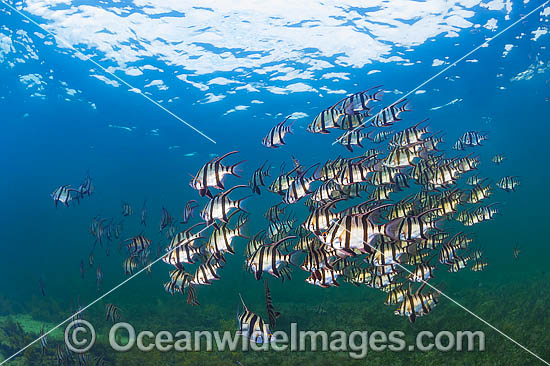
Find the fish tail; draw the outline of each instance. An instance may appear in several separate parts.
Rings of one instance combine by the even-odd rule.
[[[301,258],[302,251],[300,250],[296,250],[292,252],[291,252],[288,257],[288,262],[293,265],[297,267],[299,267],[302,261]]]
[[[382,89],[380,90],[379,90],[373,94],[373,99],[377,101],[382,101],[383,93],[384,95],[384,90]],[[379,98],[380,96],[380,100]]]
[[[289,125],[286,126],[286,131],[291,134],[294,134],[294,132],[292,128],[293,125],[296,120],[292,120]]]
[[[245,200],[253,196],[251,195],[245,197],[235,201],[235,204],[237,209],[246,213],[247,211],[246,205],[245,204]]]
[[[410,102],[405,100],[405,99],[401,101],[405,101],[405,105],[404,103],[399,109],[401,112],[412,111],[412,109],[408,109],[407,106],[409,106]]]
[[[244,160],[237,162],[237,163],[230,166],[229,169],[231,174],[239,178],[241,178],[241,175],[239,174],[243,173],[239,170],[237,170],[237,167],[241,164],[247,161],[245,160]]]

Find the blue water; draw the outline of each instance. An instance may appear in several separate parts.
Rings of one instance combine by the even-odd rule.
[[[347,72],[349,80],[333,81],[316,77],[306,82],[318,92],[274,94],[264,89],[258,92],[238,92],[216,103],[200,104],[206,93],[173,77],[179,69],[153,57],[143,62],[164,68],[163,75],[131,78],[119,71],[115,74],[150,93],[152,98],[218,142],[211,143],[138,94],[127,91],[126,85],[116,88],[89,76],[91,68],[104,75],[95,65],[72,56],[74,52],[46,44],[32,33],[41,30],[12,11],[0,14],[5,29],[27,31],[40,58],[11,66],[6,62],[19,56],[6,54],[0,68],[0,93],[2,164],[3,177],[0,181],[2,249],[0,315],[17,317],[28,313],[37,321],[55,325],[69,317],[79,304],[84,306],[127,278],[121,266],[126,253],[117,251],[119,240],[113,240],[109,257],[100,246],[94,250],[95,261],[105,274],[100,292],[96,289],[95,266],[89,269],[87,262],[94,240],[88,229],[95,215],[121,220],[121,200],[131,204],[135,214],[124,219],[123,240],[143,231],[157,246],[169,244],[165,234],[157,231],[163,206],[178,220],[187,200],[198,199],[200,210],[207,201],[188,185],[191,176],[212,157],[236,150],[240,152],[229,160],[233,163],[243,159],[243,178],[227,177],[226,187],[247,183],[251,173],[267,159],[273,167],[267,185],[277,176],[281,162],[292,167],[291,154],[307,167],[339,156],[352,157],[364,152],[350,153],[339,145],[330,145],[340,134],[314,135],[304,130],[318,113],[345,95],[323,93],[322,86],[354,93],[376,85],[408,92],[446,66],[432,67],[433,58],[456,60],[496,32],[463,30],[456,39],[437,36],[405,53],[418,65],[376,61],[361,68],[338,66],[329,72]],[[429,117],[431,131],[443,131],[446,156],[473,154],[480,156],[479,176],[489,178],[494,192],[489,202],[501,202],[497,218],[466,229],[483,249],[489,266],[482,272],[463,271],[451,275],[443,268],[434,280],[467,307],[487,317],[543,357],[550,357],[547,345],[548,313],[531,312],[539,298],[548,300],[548,190],[547,147],[550,136],[548,124],[550,69],[541,66],[530,80],[509,81],[531,65],[549,63],[548,34],[533,42],[531,32],[539,27],[548,27],[547,18],[535,14],[472,55],[478,62],[461,62],[420,89],[426,93],[408,96],[412,110],[393,129],[397,131]],[[142,274],[84,313],[84,317],[103,323],[105,302],[119,305],[125,320],[172,329],[237,327],[234,315],[240,291],[252,307],[264,313],[263,284],[242,270],[245,239],[235,239],[236,255],[230,256],[218,282],[198,288],[200,307],[187,306],[184,296],[167,294],[162,287],[172,267],[161,262],[154,265],[151,275]],[[291,283],[270,279],[274,302],[283,309],[282,329],[297,317],[320,327],[337,317],[343,326],[358,325],[354,305],[369,309],[365,323],[408,330],[454,328],[464,324],[486,329],[450,301],[442,300],[436,309],[413,327],[405,318],[393,316],[393,308],[382,305],[384,298],[376,289],[359,289],[344,283],[340,289],[322,289],[305,283],[306,272],[295,270]],[[453,364],[502,364],[507,357],[514,364],[537,364],[535,360],[497,334],[487,328],[489,351],[480,355],[453,354]],[[79,204],[56,208],[49,194],[63,184],[78,186],[89,170],[96,192]],[[251,236],[266,226],[262,213],[281,198],[262,187],[262,194],[245,202],[250,218],[245,232]],[[286,136],[286,145],[278,149],[266,149],[260,142],[273,125],[294,112],[308,113],[294,122],[294,134]],[[139,353],[123,356],[101,349],[112,364],[176,364],[177,356],[164,355],[158,360]],[[205,82],[221,75],[253,85],[257,83],[285,87],[285,81],[270,81],[268,75],[218,71],[195,79]],[[488,131],[489,141],[464,153],[450,150],[453,144],[465,131]],[[441,364],[446,355],[414,356],[386,355],[392,364]],[[29,96],[33,91],[20,82],[20,75],[39,74],[47,81],[42,98]],[[526,316],[536,316],[546,337],[542,343],[527,336]],[[505,175],[518,176],[521,182],[517,192],[507,193],[493,186]],[[145,84],[160,77],[169,87],[169,92],[141,88]],[[517,19],[536,5],[516,3],[510,19]],[[83,91],[69,100],[57,80],[67,81],[69,87]],[[470,21],[483,24],[494,15],[480,10]],[[52,336],[45,364],[56,364],[54,353],[56,342]],[[147,228],[139,226],[141,206],[147,200]],[[245,365],[261,362],[251,354],[225,361],[238,360]],[[197,364],[218,364],[216,356],[197,356]],[[330,310],[329,315],[310,314],[319,303]],[[504,154],[507,158],[499,167],[490,161],[495,154]],[[385,93],[383,105],[399,99],[399,94]],[[323,364],[319,355],[310,355],[300,361]],[[295,207],[301,222],[307,214],[300,201]],[[513,260],[512,249],[517,242],[522,250],[519,260]],[[515,44],[508,57],[501,57],[505,44]],[[117,65],[96,55],[95,60],[105,67]],[[238,105],[250,105],[247,110],[223,114]],[[436,110],[429,110],[458,98],[462,101]],[[85,261],[85,279],[80,279],[79,261]],[[306,71],[303,65],[290,60],[285,64]],[[39,279],[43,280],[46,297],[40,294]],[[108,125],[135,127],[131,132]],[[32,357],[24,360],[32,365],[40,364]],[[376,319],[391,319],[391,323],[378,324]],[[226,91],[213,85],[208,92]],[[9,356],[8,348],[1,348],[0,354]],[[287,364],[299,364],[299,355]],[[502,30],[506,23],[499,12]],[[197,209],[193,223],[200,221]],[[254,98],[264,104],[250,104]],[[92,50],[79,47],[87,55]],[[21,55],[25,50],[15,44]],[[373,69],[382,71],[367,75]]]

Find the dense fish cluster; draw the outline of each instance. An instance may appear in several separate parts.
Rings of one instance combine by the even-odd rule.
[[[234,162],[238,152],[232,151],[206,162],[191,179],[190,186],[198,192],[198,197],[186,203],[179,222],[162,206],[158,231],[166,236],[169,245],[155,244],[143,231],[127,238],[122,237],[123,219],[135,214],[131,204],[123,201],[120,220],[95,217],[89,229],[96,242],[110,254],[111,241],[119,239],[118,251],[127,254],[122,265],[125,273],[130,276],[141,270],[150,271],[156,257],[171,266],[164,289],[171,294],[186,294],[188,304],[199,305],[196,289],[220,279],[228,255],[244,252],[243,267],[257,280],[264,280],[268,321],[251,311],[239,293],[242,310],[238,317],[239,332],[258,344],[268,341],[280,312],[275,310],[267,281],[271,276],[285,282],[301,271],[307,283],[321,288],[340,287],[343,283],[383,291],[386,295],[385,305],[393,306],[395,315],[407,317],[411,322],[431,312],[438,303],[440,292],[427,284],[442,270],[455,273],[465,270],[483,271],[488,265],[482,250],[474,245],[472,226],[496,218],[500,203],[492,201],[495,187],[508,192],[515,191],[520,183],[517,176],[506,176],[494,183],[479,175],[480,158],[473,153],[458,155],[445,153],[442,131],[432,132],[427,119],[408,125],[403,120],[410,110],[406,99],[383,107],[381,86],[347,96],[320,112],[306,128],[312,134],[325,134],[335,131],[344,132],[336,141],[352,153],[358,148],[364,150],[349,157],[335,156],[326,161],[303,166],[293,155],[290,162],[282,161],[278,173],[268,160],[252,172],[246,185],[239,168],[243,160]],[[55,203],[67,203],[93,193],[90,176],[77,190],[63,185],[52,194]],[[260,215],[247,213],[243,205],[245,199],[261,196],[263,191],[280,200]],[[265,147],[276,148],[285,144],[285,138],[292,130],[287,118],[271,129],[262,142]],[[488,137],[488,132],[468,131],[449,149],[457,153],[480,146]],[[249,234],[247,224],[251,216],[265,218],[265,228]],[[115,304],[106,304],[106,320],[118,321],[121,312]],[[139,226],[148,227],[147,202],[143,202]],[[236,250],[233,241],[237,237],[249,240],[245,247]],[[97,288],[101,286],[103,275],[99,263],[96,270]],[[499,166],[505,159],[504,155],[495,155],[491,161]],[[242,182],[226,188],[225,181],[228,177]],[[88,267],[95,266],[93,250],[88,259]],[[82,259],[80,267],[83,279],[87,267]],[[514,257],[518,258],[520,250],[515,246]]]
[[[245,236],[242,231],[249,218],[241,203],[249,196],[247,188],[259,196],[261,186],[280,197],[280,201],[263,213],[267,223],[264,230],[250,234],[244,252],[244,267],[258,280],[265,278],[267,308],[269,317],[267,322],[249,309],[241,296],[243,311],[238,317],[239,331],[259,344],[268,340],[279,312],[274,310],[265,273],[283,281],[292,279],[292,271],[307,271],[306,283],[324,288],[340,286],[342,282],[376,289],[387,293],[386,305],[393,305],[395,315],[408,317],[412,322],[430,312],[438,303],[440,292],[425,286],[442,269],[454,273],[464,270],[481,271],[487,266],[482,250],[473,248],[473,234],[465,232],[469,227],[494,218],[498,211],[498,202],[488,202],[493,194],[491,183],[475,174],[481,162],[478,155],[447,156],[441,146],[444,142],[440,132],[431,133],[427,119],[408,126],[401,120],[409,108],[405,100],[375,109],[382,102],[382,88],[376,87],[346,97],[320,112],[308,126],[307,132],[324,134],[339,130],[345,132],[337,141],[351,152],[356,148],[363,148],[364,140],[370,140],[372,147],[353,157],[338,156],[325,162],[304,167],[294,156],[289,170],[282,161],[279,174],[267,182],[272,167],[266,162],[253,172],[248,185],[240,184],[225,190],[223,182],[227,176],[241,177],[234,170],[241,162],[226,166],[221,161],[236,152],[231,152],[207,162],[191,180],[191,186],[208,199],[200,212],[203,222],[177,233],[166,250],[163,261],[174,266],[164,287],[170,294],[187,292],[189,303],[198,305],[196,287],[211,284],[221,276],[220,271],[226,263],[225,255],[234,255],[233,238]],[[269,149],[283,146],[285,135],[292,132],[287,119],[272,128],[261,143]],[[468,131],[452,147],[459,151],[478,146],[489,137],[486,132]],[[514,191],[519,183],[518,177],[504,177],[495,186],[507,191]],[[299,219],[295,209],[302,203],[307,207],[308,215]],[[492,161],[500,165],[505,158],[499,154]],[[464,230],[452,230],[462,223]]]

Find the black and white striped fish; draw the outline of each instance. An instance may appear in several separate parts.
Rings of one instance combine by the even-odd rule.
[[[363,149],[362,140],[368,138],[368,134],[363,133],[359,129],[355,129],[345,133],[342,137],[337,140],[338,142],[351,152],[353,152],[353,146],[358,146]]]
[[[264,170],[265,166],[268,162],[266,161],[263,165],[254,172],[251,179],[249,183],[249,185],[251,188],[253,193],[255,193],[259,195],[261,194],[260,189],[260,187],[265,186],[265,180],[264,182],[265,177],[269,177],[270,176],[269,171],[270,167],[267,168],[267,170]]]
[[[258,248],[246,261],[247,268],[251,270],[254,273],[257,280],[261,279],[263,272],[267,272],[279,279],[280,275],[278,269],[285,263],[293,263],[294,256],[300,252],[298,251],[287,254],[283,254],[279,249],[280,245],[289,240],[295,238],[295,236],[288,236],[274,243],[266,244]]]
[[[42,326],[40,332],[40,338],[41,352],[43,356],[46,353],[48,344],[48,338],[44,331],[44,326]]]
[[[515,192],[516,188],[520,183],[518,177],[514,176],[506,176],[501,179],[496,185],[500,188],[507,192]]]
[[[167,208],[162,207],[161,219],[160,221],[159,228],[159,232],[161,232],[167,227],[171,226],[174,221],[173,217],[170,214],[166,209]]]
[[[226,175],[232,175],[240,178],[236,168],[245,161],[241,161],[229,166],[222,165],[222,160],[227,157],[238,152],[239,151],[232,151],[220,157],[214,158],[204,165],[191,180],[190,185],[194,189],[198,190],[201,197],[206,195],[212,199],[213,196],[208,187],[213,187],[221,190],[225,189],[223,181]]]
[[[198,205],[197,201],[193,200],[189,200],[186,204],[184,211],[181,216],[182,218],[181,224],[185,224],[188,222],[190,218],[194,217],[194,209],[199,206]]]
[[[285,125],[290,116],[283,121],[272,128],[267,135],[263,138],[262,143],[265,147],[272,148],[277,148],[285,144],[284,138],[287,133],[293,134],[292,125],[294,123],[294,119],[289,125]]]
[[[274,328],[275,327],[276,319],[280,317],[280,313],[275,310],[273,305],[270,291],[268,283],[268,279],[265,279],[264,284],[265,282],[265,290],[266,306],[269,320],[269,324],[270,328]]]
[[[217,270],[224,267],[225,261],[223,255],[216,254],[212,254],[206,261],[197,268],[189,283],[193,285],[210,285],[213,280],[217,280],[221,277],[217,274]]]
[[[427,314],[437,305],[438,301],[439,293],[432,293],[422,294],[421,292],[425,285],[424,283],[417,291],[413,294],[409,292],[404,298],[403,301],[395,312],[396,315],[406,316],[409,317],[410,322],[414,323],[417,317],[422,316]]]
[[[70,185],[64,185],[54,190],[50,195],[53,200],[56,207],[57,207],[58,203],[61,203],[68,207],[70,202],[74,200],[74,199],[78,199],[79,191],[70,187]]]
[[[470,131],[463,134],[457,141],[453,147],[453,149],[458,150],[464,150],[469,147],[481,146],[483,141],[488,140],[488,134],[484,132]]]
[[[317,169],[315,170],[310,178],[304,178],[308,170],[319,165],[315,164],[303,172],[292,181],[284,195],[283,202],[287,204],[291,204],[297,202],[302,198],[308,195],[313,192],[310,189],[311,183],[319,179]]]
[[[260,317],[256,314],[250,311],[245,304],[240,293],[239,292],[239,296],[244,309],[243,313],[238,313],[238,323],[239,329],[237,334],[245,337],[258,344],[268,343],[271,341],[272,333],[268,324]]]
[[[117,322],[120,318],[119,309],[116,305],[109,303],[105,305],[106,311],[106,320],[109,321],[109,320],[113,323]]]
[[[238,188],[246,188],[249,186],[243,185],[238,185],[226,191],[219,193],[210,200],[203,208],[200,213],[201,218],[208,224],[212,223],[217,219],[223,222],[227,223],[228,219],[229,211],[234,208],[240,211],[244,211],[242,205],[243,201],[249,197],[249,196],[243,198],[235,201],[231,200],[228,196],[232,191]]]
[[[405,101],[404,99],[384,108],[379,112],[375,116],[371,121],[371,125],[375,127],[387,127],[391,126],[396,122],[402,119],[398,117],[402,112],[411,111],[411,110],[406,108],[409,102],[405,102],[401,107],[397,105]]]
[[[126,239],[124,242],[125,242],[129,241],[130,243],[126,245],[128,250],[130,254],[135,254],[143,251],[149,247],[151,243],[151,241],[140,234],[134,237]]]
[[[341,285],[337,282],[337,278],[342,275],[341,271],[336,270],[328,268],[320,268],[322,269],[314,270],[310,275],[305,281],[310,284],[322,287],[323,288],[327,288],[333,286],[339,287]]]
[[[122,202],[122,216],[129,216],[133,214],[133,210],[130,204],[126,202]]]
[[[235,254],[234,250],[232,246],[232,242],[235,237],[241,237],[247,239],[247,238],[242,232],[243,227],[247,221],[247,216],[242,214],[239,218],[235,228],[231,229],[229,228],[227,223],[222,224],[212,232],[206,245],[206,249],[212,254],[230,252],[228,253]],[[229,221],[233,215],[239,211],[234,211],[228,218]]]
[[[309,132],[314,133],[329,134],[329,128],[340,128],[339,121],[344,115],[343,111],[333,107],[331,107],[324,110],[316,116],[314,120],[308,125],[307,130]]]
[[[131,255],[127,257],[123,263],[123,268],[125,272],[126,275],[133,275],[135,270],[137,269],[139,265],[139,261],[138,257],[134,255]]]
[[[380,101],[383,94],[383,90],[378,90],[372,94],[368,94],[368,92],[375,89],[382,87],[379,85],[360,92],[355,93],[346,97],[338,103],[336,104],[336,108],[340,110],[347,115],[353,115],[368,112],[371,108],[369,104],[374,101]]]
[[[268,221],[273,222],[279,221],[281,220],[281,216],[284,215],[285,209],[284,207],[282,208],[279,206],[285,204],[282,202],[280,202],[275,205],[269,208],[264,215],[264,216]]]

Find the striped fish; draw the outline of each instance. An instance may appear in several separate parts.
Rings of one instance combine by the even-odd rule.
[[[126,275],[133,275],[135,270],[137,269],[139,265],[139,261],[137,256],[132,255],[132,256],[127,257],[125,261],[123,263],[123,267]]]
[[[424,119],[416,124],[394,135],[389,143],[389,146],[394,147],[407,147],[415,145],[419,143],[423,143],[422,136],[428,132],[427,126],[423,128],[418,128],[420,124],[424,123],[428,119]]]
[[[433,272],[435,269],[435,267],[430,265],[426,263],[417,264],[414,270],[409,276],[409,280],[415,282],[424,282],[428,281],[433,278],[434,278]]]
[[[331,211],[334,207],[335,204],[343,199],[339,199],[328,203],[318,208],[313,209],[310,213],[306,220],[301,226],[319,236],[324,230],[328,229],[335,220],[339,218],[339,214]]]
[[[141,252],[149,247],[152,241],[146,238],[142,235],[139,235],[132,238],[127,239],[123,242],[131,241],[126,246],[130,254],[135,254]]]
[[[249,186],[243,185],[238,185],[226,191],[219,193],[210,200],[203,208],[200,213],[201,218],[208,224],[212,223],[217,219],[223,222],[227,223],[229,211],[234,208],[240,211],[244,211],[242,207],[243,201],[248,198],[248,196],[241,199],[235,201],[231,200],[228,196],[231,192],[238,188],[245,188]]]
[[[482,182],[483,180],[477,174],[469,177],[468,178],[466,182],[466,184],[471,185],[469,186],[474,186]]]
[[[201,234],[204,229],[194,234],[191,232],[195,228],[205,224],[201,222],[196,224],[185,230],[174,235],[168,247],[170,249],[181,246],[186,245],[192,245],[196,241],[200,239],[205,239]]]
[[[366,137],[369,138],[372,142],[376,143],[380,143],[386,140],[392,135],[394,134],[394,131],[390,130],[383,130],[378,133],[371,138],[369,133],[369,135]]]
[[[133,210],[130,204],[126,202],[123,202],[122,205],[122,215],[125,216],[129,216],[133,214]]]
[[[290,116],[283,121],[272,128],[267,135],[263,138],[262,143],[265,147],[272,148],[277,148],[285,144],[284,138],[287,133],[293,134],[292,125],[294,123],[294,119],[289,125],[285,126],[285,124],[290,117]]]
[[[418,152],[411,147],[397,147],[392,149],[386,158],[382,162],[383,165],[392,168],[405,168],[414,165],[414,160],[418,158],[422,158],[424,152],[420,151]]]
[[[264,170],[266,164],[267,164],[267,160],[263,165],[254,172],[251,179],[249,183],[249,185],[251,188],[253,193],[260,195],[261,195],[260,188],[260,187],[265,186],[265,180],[264,182],[265,177],[269,177],[270,176],[269,172],[269,168],[268,166],[267,170]]]
[[[274,328],[275,327],[276,319],[280,317],[280,313],[275,310],[273,305],[270,291],[268,283],[268,279],[265,279],[264,284],[265,282],[265,290],[266,306],[269,319],[269,324],[270,328]]]
[[[225,190],[223,181],[226,175],[232,175],[238,177],[240,177],[236,169],[244,160],[229,166],[222,165],[222,160],[227,157],[238,152],[239,151],[232,151],[220,157],[215,157],[203,166],[192,179],[190,183],[191,187],[199,191],[201,197],[205,195],[212,199],[213,196],[208,187],[213,187],[220,190]]]
[[[280,245],[289,240],[295,238],[295,236],[288,236],[276,242],[264,245],[256,250],[246,261],[247,268],[251,270],[254,273],[257,280],[261,279],[263,272],[267,272],[277,278],[279,278],[280,274],[278,270],[282,265],[284,263],[292,263],[294,255],[300,252],[295,252],[288,254],[283,254],[279,249]]]
[[[375,116],[371,121],[371,125],[375,127],[387,127],[391,126],[396,122],[402,120],[399,117],[400,113],[412,110],[406,108],[409,102],[405,102],[401,107],[397,105],[405,101],[404,99],[384,108],[379,112]]]
[[[306,130],[309,132],[314,133],[328,134],[330,128],[340,128],[339,121],[344,114],[341,110],[331,107],[324,110],[316,116],[312,122],[308,126]]]
[[[344,146],[348,151],[353,152],[353,146],[358,146],[363,149],[362,140],[368,137],[368,134],[362,133],[359,129],[355,129],[345,133],[342,137],[337,140],[340,144]]]
[[[266,234],[264,229],[256,234],[250,239],[245,248],[245,255],[246,257],[250,257],[257,249],[265,244],[265,236]]]
[[[186,204],[183,212],[181,216],[182,218],[181,224],[186,224],[189,220],[189,219],[194,217],[194,209],[199,206],[196,200],[191,200],[186,203]]]
[[[41,352],[43,356],[46,353],[48,344],[48,338],[44,331],[44,326],[42,326],[40,332],[40,338]]]
[[[516,188],[520,183],[517,176],[506,176],[501,179],[496,185],[500,188],[507,192],[515,192]]]
[[[459,150],[464,150],[468,147],[482,146],[482,142],[488,139],[487,133],[474,131],[470,131],[463,134],[455,144],[452,149]]]
[[[235,253],[231,243],[234,238],[237,237],[248,238],[242,234],[242,227],[246,224],[247,220],[247,215],[242,215],[239,219],[234,229],[230,229],[226,223],[224,223],[214,230],[210,236],[208,241],[206,245],[206,248],[211,254],[228,252],[232,254]],[[233,215],[239,211],[234,211],[228,218],[229,221]]]
[[[418,239],[428,239],[427,232],[431,229],[436,228],[435,223],[426,221],[425,216],[437,209],[431,209],[415,216],[409,216],[392,220],[385,225],[384,234],[394,240],[403,240],[408,241]]]
[[[165,290],[173,296],[176,292],[183,294],[185,290],[185,288],[189,287],[189,282],[191,279],[193,277],[182,268],[178,268],[170,272],[170,281],[164,284]]]
[[[301,173],[289,186],[283,198],[283,202],[287,204],[291,204],[296,202],[303,198],[311,193],[310,188],[311,183],[318,180],[318,176],[317,169],[315,170],[310,178],[305,178],[305,175],[309,169],[318,165],[316,164]]]
[[[401,287],[400,287],[390,291],[384,303],[387,305],[396,305],[404,301],[405,297],[410,293],[410,285],[408,289],[405,289]]]
[[[481,261],[481,260],[477,260],[471,268],[471,270],[475,272],[482,271],[487,267],[488,263],[484,262]]]
[[[322,242],[336,250],[339,256],[355,256],[355,248],[361,252],[371,252],[371,245],[377,236],[384,234],[384,225],[375,224],[372,220],[373,213],[390,205],[383,205],[374,208],[364,213],[355,215],[345,215],[337,220],[323,233],[318,237]]]
[[[281,238],[283,237],[292,230],[296,219],[290,219],[288,220],[271,222],[268,227],[267,236],[271,239]]]
[[[468,262],[470,258],[468,257],[464,257],[456,256],[456,257],[454,261],[449,267],[449,272],[455,273],[467,267]]]
[[[335,254],[334,250],[326,245],[314,246],[313,245],[308,247],[304,261],[300,267],[305,271],[312,272],[323,269],[324,268],[333,269],[332,265],[330,264],[330,260]]]
[[[109,320],[113,323],[117,322],[120,318],[119,309],[116,305],[109,303],[105,305],[106,311],[106,321],[110,321]]]
[[[499,165],[507,158],[502,154],[497,154],[492,158],[492,162],[498,165]]]
[[[368,117],[368,113],[363,113],[361,114],[347,115],[343,115],[338,122],[339,126],[338,128],[344,130],[354,130],[354,129],[362,127],[364,119]]]
[[[332,179],[324,181],[311,195],[311,199],[317,202],[325,202],[333,200],[338,198],[342,193],[339,185]]]
[[[271,339],[272,333],[268,324],[261,318],[256,314],[250,311],[246,306],[242,297],[239,292],[239,296],[244,309],[243,313],[238,315],[238,323],[239,329],[237,334],[245,337],[258,344],[269,343]]]
[[[310,275],[305,281],[310,284],[322,287],[322,288],[326,288],[334,286],[338,287],[341,285],[337,282],[337,278],[343,274],[339,271],[327,268],[320,268],[322,269],[314,270]]]
[[[372,94],[368,94],[368,92],[374,89],[382,87],[379,85],[368,89],[364,91],[358,92],[348,96],[335,105],[337,109],[341,110],[344,114],[349,115],[354,115],[366,112],[372,109],[369,104],[374,101],[380,101],[383,94],[383,90],[378,90]]]
[[[364,163],[370,163],[370,157],[359,157],[357,158],[348,159],[339,171],[336,177],[334,178],[335,182],[342,186],[350,185],[355,183],[366,182],[368,179],[368,174],[374,172],[377,168],[377,164],[365,166]]]
[[[264,215],[264,216],[267,220],[271,222],[280,221],[281,217],[284,213],[285,209],[284,207],[282,208],[279,206],[283,204],[283,202],[280,202],[275,205],[269,208]]]
[[[410,322],[414,323],[417,317],[422,316],[427,314],[437,305],[438,301],[438,294],[432,293],[422,294],[421,292],[425,285],[424,283],[417,291],[416,293],[412,294],[410,292],[405,296],[403,301],[395,312],[396,315],[405,316],[409,317]]]
[[[80,194],[78,190],[70,188],[70,185],[65,185],[55,189],[50,195],[54,202],[56,208],[59,202],[60,203],[61,203],[68,207],[70,202],[79,197],[77,196],[73,197],[73,193]]]
[[[211,255],[207,260],[207,261],[199,266],[190,280],[189,283],[193,285],[211,285],[213,280],[217,280],[221,277],[217,274],[217,270],[224,267],[225,259],[220,255]]]
[[[159,232],[161,232],[167,227],[171,226],[174,220],[173,218],[166,209],[167,208],[162,207],[161,219],[160,221],[159,228]]]
[[[289,172],[285,174],[283,174],[276,178],[269,187],[268,190],[270,191],[284,196],[285,195],[285,191],[289,188],[291,183],[295,180],[295,177],[290,176],[299,169],[296,167]]]

